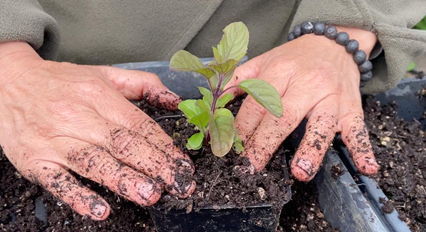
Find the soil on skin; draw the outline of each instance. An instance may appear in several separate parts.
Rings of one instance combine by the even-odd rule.
[[[405,221],[412,231],[426,231],[426,139],[424,129],[419,122],[407,122],[400,118],[396,114],[396,105],[390,106],[381,106],[379,102],[375,102],[373,99],[369,98],[365,107],[365,113],[366,123],[370,133],[370,137],[376,158],[380,167],[379,173],[375,179],[390,201],[386,202],[382,210],[385,212],[392,212],[394,207],[398,212],[402,221]]]
[[[122,199],[110,191],[89,180],[78,178],[83,184],[100,193],[111,206],[111,214],[107,220],[99,222],[88,219],[73,212],[70,207],[55,198],[48,192],[24,179],[1,152],[0,157],[0,231],[155,231],[153,224],[146,209]],[[207,205],[220,205],[228,204],[237,205],[282,199],[285,195],[284,186],[293,181],[283,177],[280,158],[284,154],[288,155],[288,151],[282,146],[272,159],[264,172],[252,176],[245,173],[243,167],[247,164],[247,160],[239,158],[236,154],[230,154],[223,159],[218,159],[206,148],[202,151],[189,151],[197,168],[198,177],[196,177],[197,190],[189,200],[178,200],[165,194],[162,201],[167,205],[173,202],[179,207],[189,211]],[[317,197],[313,183],[306,184],[295,181],[292,189],[293,193],[292,201],[285,206],[281,215],[279,231],[295,231],[300,232],[319,231],[334,231],[324,219],[317,203]],[[162,125],[166,132],[177,140],[176,145],[185,150],[185,141],[193,132],[191,126],[187,130],[186,120],[177,112],[171,112],[160,110],[141,102],[136,104]],[[34,215],[40,209],[43,204],[47,210],[47,225]],[[232,104],[231,109],[235,115],[241,101]],[[243,187],[247,184],[251,187]]]

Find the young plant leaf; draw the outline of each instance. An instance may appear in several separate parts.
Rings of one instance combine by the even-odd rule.
[[[214,71],[209,68],[205,68],[201,69],[195,70],[195,72],[199,73],[206,77],[208,79],[209,79],[216,74]]]
[[[199,58],[193,55],[189,52],[184,50],[179,50],[179,51],[175,53],[171,59],[170,63],[170,67],[172,70],[179,71],[193,71],[201,74],[207,78],[208,79],[215,75],[215,72],[209,68],[205,67],[202,63]]]
[[[224,79],[223,80],[220,88],[221,88],[222,91],[223,89],[229,82],[233,76],[235,69],[231,71],[226,74]]]
[[[203,96],[203,99],[209,107],[211,107],[213,100],[213,95],[211,91],[203,87],[198,87],[198,88],[200,92]]]
[[[231,111],[225,108],[219,108],[221,109],[217,109],[215,112],[215,116],[225,116],[229,117],[234,118],[234,116]]]
[[[170,63],[170,67],[172,70],[181,71],[193,71],[200,70],[205,68],[199,58],[193,55],[189,52],[184,50],[180,50],[174,54],[171,59]]]
[[[259,79],[248,79],[241,82],[238,86],[245,91],[257,101],[261,105],[267,109],[270,113],[279,118],[283,115],[283,109],[280,95],[274,87],[267,82]]]
[[[203,112],[199,114],[194,116],[190,119],[189,118],[188,123],[192,124],[198,127],[198,129],[202,132],[204,132],[204,128],[206,127],[208,123],[210,118],[210,114],[207,112]]]
[[[238,154],[242,153],[243,151],[244,153],[244,147],[243,142],[239,136],[238,131],[235,129],[234,139],[233,150]]]
[[[219,55],[215,55],[215,59],[219,64],[231,59],[235,60],[239,62],[244,56],[246,54],[249,40],[249,33],[247,28],[245,24],[241,22],[235,22],[230,24],[223,30],[224,34],[220,42],[217,47],[217,52],[215,52],[215,48],[213,51]]]
[[[201,132],[194,134],[189,138],[187,143],[186,146],[188,150],[197,150],[201,148],[203,141],[204,137],[204,134]]]
[[[228,153],[232,147],[235,130],[234,129],[234,118],[229,116],[230,110],[229,113],[223,110],[220,114],[218,109],[213,116],[209,122],[209,128],[211,140],[211,146],[213,154],[219,157],[222,157]]]
[[[202,99],[198,99],[195,104],[199,107],[202,108],[203,111],[210,112],[211,108],[211,106],[207,106],[209,105]]]
[[[230,102],[234,97],[234,95],[229,93],[225,94],[217,100],[216,107],[217,108],[221,108],[226,106],[226,104]]]
[[[221,74],[225,74],[231,71],[233,71],[238,63],[238,61],[231,59],[230,59],[226,61],[226,62],[218,64],[213,65],[209,65],[210,68],[216,70],[217,72]]]
[[[198,100],[189,99],[181,102],[178,105],[178,109],[182,111],[188,119],[190,119],[195,116],[203,112],[204,110],[196,105],[196,101]]]

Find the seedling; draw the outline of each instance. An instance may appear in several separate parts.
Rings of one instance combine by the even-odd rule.
[[[206,67],[198,58],[187,51],[181,50],[175,53],[171,59],[170,68],[177,71],[190,71],[202,74],[206,79],[210,90],[199,86],[199,90],[204,98],[198,100],[190,99],[181,102],[178,107],[185,115],[189,123],[194,125],[198,128],[199,132],[191,136],[185,146],[189,149],[197,150],[201,148],[203,141],[210,142],[213,154],[219,157],[224,157],[233,147],[236,153],[241,153],[244,149],[242,142],[238,135],[238,131],[234,127],[234,116],[230,110],[223,108],[235,97],[229,93],[224,93],[229,89],[238,87],[246,92],[276,117],[281,117],[283,111],[280,96],[275,88],[265,81],[258,79],[249,79],[241,81],[237,86],[231,86],[225,89],[224,88],[230,81],[237,65],[246,54],[249,40],[249,33],[247,28],[243,22],[236,22],[230,24],[223,30],[224,34],[219,44],[213,48],[214,59]]]

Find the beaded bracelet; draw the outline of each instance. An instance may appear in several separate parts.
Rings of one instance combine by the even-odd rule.
[[[300,25],[296,25],[293,30],[288,36],[288,41],[291,41],[305,34],[309,34],[313,33],[316,35],[323,35],[331,40],[335,40],[337,44],[345,46],[345,50],[349,53],[353,55],[354,62],[358,65],[358,68],[361,74],[361,78],[360,87],[363,87],[372,77],[372,72],[373,66],[371,62],[367,60],[367,56],[365,52],[359,49],[359,45],[358,40],[350,39],[348,34],[345,32],[338,32],[336,27],[331,25],[327,25],[323,22],[314,22],[316,23],[308,22],[304,22]]]

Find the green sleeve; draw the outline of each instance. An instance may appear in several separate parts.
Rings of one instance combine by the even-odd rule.
[[[362,90],[363,93],[375,93],[384,91],[393,87],[402,79],[408,67],[411,60],[415,57],[426,52],[426,31],[411,29],[414,26],[426,15],[426,0],[303,0],[300,3],[292,23],[291,30],[296,25],[304,21],[324,21],[330,24],[349,27],[359,28],[376,33],[379,42],[383,49],[382,55],[372,60],[374,66],[373,73],[373,77]]]
[[[46,59],[53,59],[59,46],[60,37],[59,36],[59,29],[56,21],[49,15],[45,13],[39,3],[35,0],[0,0],[0,42],[19,41],[27,42],[38,52],[40,56]]]

